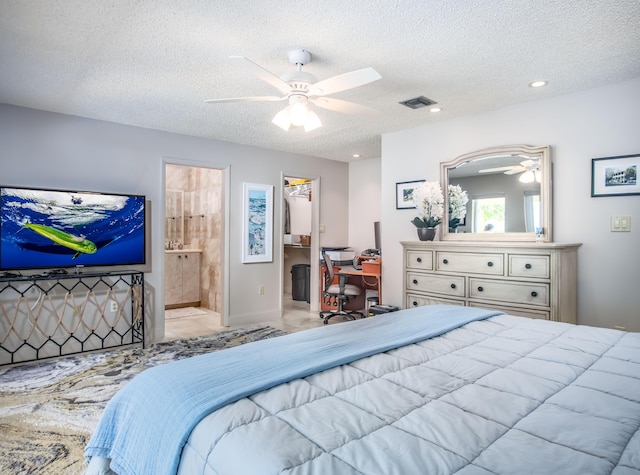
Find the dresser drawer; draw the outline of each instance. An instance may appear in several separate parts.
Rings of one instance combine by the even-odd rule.
[[[484,302],[472,305],[475,306],[487,309],[501,311],[509,315],[526,317],[540,319],[550,320],[550,311],[539,310],[539,311],[528,308],[516,307],[510,307],[502,305],[496,304],[489,304]]]
[[[407,250],[406,255],[406,266],[408,269],[425,270],[433,270],[433,251],[423,251]]]
[[[436,270],[440,271],[457,272],[468,274],[499,275],[504,275],[504,254],[474,253],[452,252],[442,251],[437,253]]]
[[[470,278],[469,288],[469,297],[475,299],[481,299],[523,304],[543,306],[547,307],[550,303],[549,298],[549,285],[542,283],[511,282],[476,278]]]
[[[465,306],[464,300],[456,300],[442,297],[421,295],[412,293],[407,293],[406,298],[405,304],[405,308],[410,308],[429,305],[442,304]]]
[[[460,276],[453,276],[430,274],[426,274],[414,272],[407,272],[406,289],[411,290],[433,293],[437,293],[450,296],[461,297],[465,297],[465,278]]]
[[[550,278],[550,255],[538,255],[534,256],[530,255],[523,255],[511,254],[508,258],[508,275],[514,277],[537,278],[542,278],[546,279]]]

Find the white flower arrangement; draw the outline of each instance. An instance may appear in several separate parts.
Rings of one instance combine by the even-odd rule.
[[[425,182],[418,185],[413,191],[413,201],[416,207],[419,212],[420,216],[415,218],[412,222],[417,228],[431,228],[441,224],[444,211],[444,197],[439,182]]]
[[[449,228],[456,228],[465,217],[467,211],[466,207],[468,200],[467,192],[462,190],[460,185],[448,185],[448,208]]]

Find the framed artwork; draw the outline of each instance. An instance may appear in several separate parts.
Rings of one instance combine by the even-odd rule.
[[[630,155],[598,158],[592,159],[592,180],[591,197],[634,195],[640,194],[640,186],[638,180],[638,171],[640,168],[640,154]]]
[[[418,180],[416,181],[400,182],[396,183],[396,209],[415,209],[415,206],[413,202],[413,191],[418,184],[422,183],[426,180]]]
[[[243,215],[242,238],[242,263],[272,262],[273,224],[273,185],[243,183]]]

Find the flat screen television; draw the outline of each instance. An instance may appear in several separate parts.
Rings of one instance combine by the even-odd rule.
[[[27,269],[40,269],[97,266],[137,265],[145,263],[145,197],[141,195],[128,195],[91,192],[21,188],[4,186],[0,188],[0,271]]]

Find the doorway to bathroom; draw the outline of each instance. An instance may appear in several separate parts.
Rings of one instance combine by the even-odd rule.
[[[224,303],[223,273],[224,259],[224,235],[225,215],[223,206],[225,193],[225,170],[221,169],[165,162],[165,220],[164,265],[165,337],[191,337],[218,331],[223,323]]]

